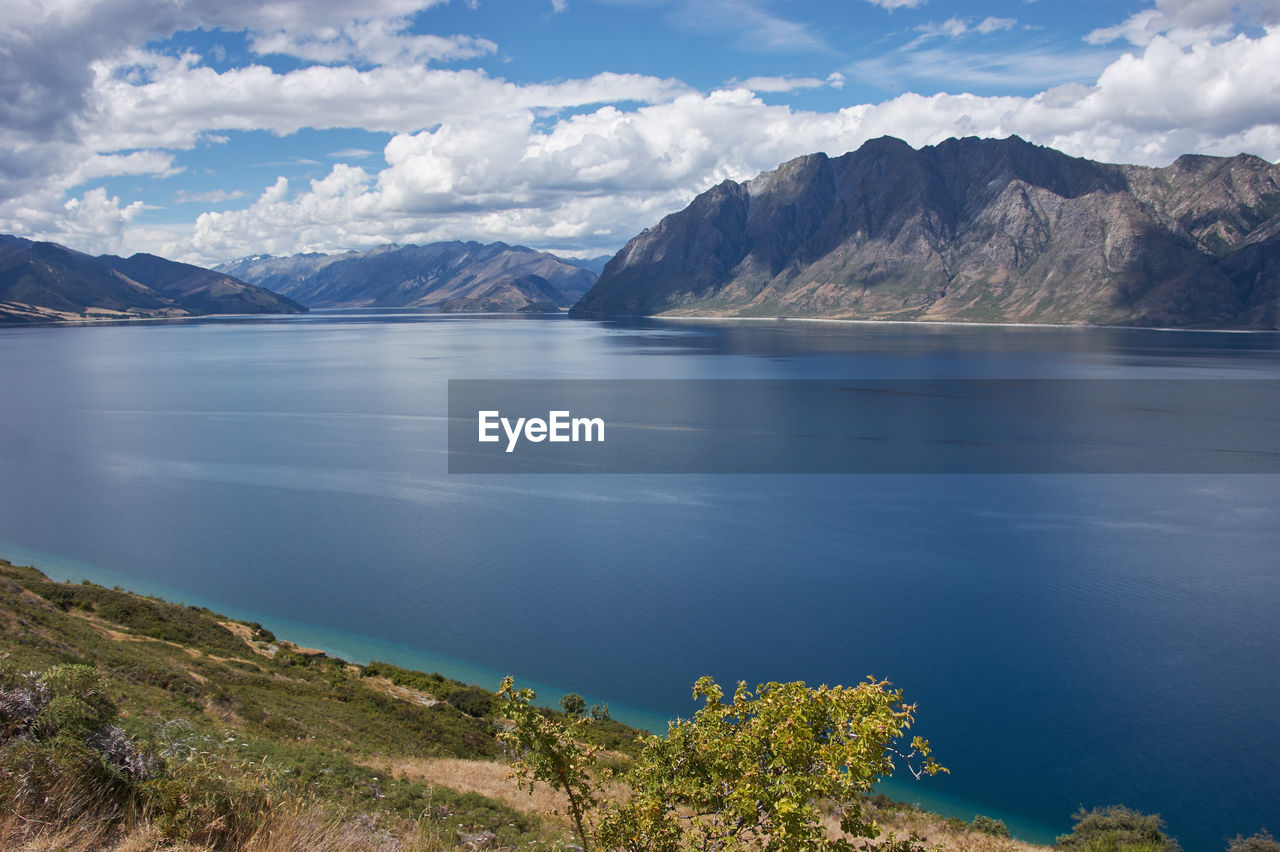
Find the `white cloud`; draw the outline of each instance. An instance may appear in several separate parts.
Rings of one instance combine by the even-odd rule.
[[[145,150],[122,154],[93,154],[79,163],[70,173],[63,183],[65,188],[71,188],[88,182],[106,177],[129,175],[150,175],[158,177],[168,177],[181,173],[183,169],[174,165],[174,155],[163,151]]]
[[[135,65],[147,64],[149,81],[137,85],[119,77],[114,66],[99,62],[91,121],[83,122],[82,135],[96,150],[115,151],[142,147],[193,148],[206,132],[217,130],[268,130],[282,136],[307,128],[357,127],[372,131],[395,132],[420,128],[485,111],[504,112],[516,109],[558,110],[597,103],[662,101],[688,88],[676,81],[638,75],[603,73],[587,78],[542,85],[515,85],[478,70],[448,70],[409,66],[379,66],[364,72],[352,67],[311,66],[282,74],[257,64],[220,72],[183,58],[138,54],[130,57]]]
[[[941,23],[932,22],[917,26],[916,30],[922,34],[907,46],[910,47],[930,39],[941,37],[958,38],[962,36],[975,33],[985,35],[1000,31],[1012,29],[1017,23],[1016,19],[1008,18],[987,17],[975,24],[969,19],[953,17]]]
[[[336,38],[354,26],[352,6],[347,0],[164,0],[7,0],[0,30],[0,204],[6,205],[0,214],[27,208],[30,198],[44,197],[50,182],[61,185],[87,175],[106,176],[99,155],[136,148],[175,147],[159,136],[156,145],[105,146],[86,136],[85,128],[96,124],[94,96],[101,81],[101,68],[120,68],[129,50],[180,31],[199,28],[268,33],[287,31],[298,40]],[[361,21],[399,21],[445,0],[362,0],[357,10]],[[432,51],[426,42],[410,42],[406,53],[417,58]],[[153,154],[115,161],[119,167],[134,168]],[[487,48],[479,42],[453,42],[453,50]]]
[[[347,148],[327,153],[329,154],[325,155],[331,159],[364,159],[374,155],[376,153],[367,149],[357,148]]]
[[[246,193],[242,190],[215,190],[203,192],[191,193],[180,189],[174,195],[174,203],[220,203],[245,197]]]
[[[433,35],[413,35],[405,33],[410,23],[408,18],[356,21],[339,29],[300,34],[295,31],[278,30],[272,33],[256,34],[250,39],[250,49],[259,54],[285,54],[313,62],[328,63],[359,61],[381,64],[416,64],[474,58],[497,52],[497,45],[490,40],[462,35],[444,37]]]
[[[791,77],[787,76],[753,77],[738,81],[731,81],[731,85],[736,85],[754,92],[773,93],[789,92],[799,90],[829,87],[838,89],[844,86],[844,76],[836,72],[826,78]]]
[[[762,53],[827,52],[830,48],[821,34],[805,24],[782,18],[774,14],[759,0],[685,0],[669,15],[669,19],[677,26],[688,31],[716,34],[733,33],[737,47],[743,50]]]
[[[845,70],[851,78],[893,90],[910,87],[960,89],[1026,90],[1033,87],[1046,88],[1070,82],[1093,81],[1114,60],[1114,53],[1091,49],[1064,51],[1057,48],[1031,46],[1013,50],[963,50],[927,44],[927,36],[923,36],[887,54],[855,62]]]
[[[1148,45],[1159,35],[1183,45],[1189,45],[1199,41],[1228,37],[1241,26],[1273,26],[1280,23],[1280,0],[1251,0],[1242,4],[1236,0],[1157,0],[1154,6],[1135,13],[1118,25],[1095,30],[1086,37],[1086,41],[1095,44],[1104,44],[1123,39],[1140,46]]]
[[[866,0],[874,5],[884,8],[891,11],[900,8],[915,8],[924,5],[929,0]]]
[[[988,16],[981,21],[971,29],[981,34],[988,34],[999,31],[1005,30],[1009,30],[1015,27],[1017,23],[1016,19]]]

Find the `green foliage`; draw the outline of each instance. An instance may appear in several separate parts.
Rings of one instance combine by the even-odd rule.
[[[914,706],[904,705],[901,692],[889,689],[887,682],[870,680],[853,687],[807,687],[801,682],[761,684],[754,695],[741,683],[728,704],[720,687],[708,677],[697,681],[693,694],[705,703],[692,719],[672,722],[665,737],[648,736],[627,778],[633,793],[624,803],[602,803],[598,778],[594,777],[595,753],[584,737],[590,721],[569,715],[561,722],[531,707],[532,691],[515,690],[509,677],[502,685],[503,712],[515,725],[503,737],[516,753],[516,772],[526,782],[544,780],[567,795],[571,820],[583,848],[677,851],[684,848],[778,852],[855,849],[847,838],[829,839],[822,824],[821,803],[835,802],[844,834],[857,838],[874,838],[879,830],[862,812],[862,798],[876,781],[890,776],[900,760],[916,775],[946,771],[931,758],[928,743],[916,736],[905,753],[898,744],[914,720]]]
[[[586,703],[582,696],[576,693],[568,693],[561,699],[560,704],[563,712],[571,716],[583,716],[586,710]]]
[[[427,673],[406,669],[385,662],[373,661],[362,669],[362,675],[366,677],[384,677],[395,684],[420,691],[441,700],[447,700],[449,695],[454,691],[471,688],[468,684],[442,676],[438,673]]]
[[[55,665],[43,673],[21,673],[11,666],[0,668],[0,721],[4,721],[0,743],[0,795],[19,810],[51,824],[66,825],[91,818],[104,822],[115,821],[134,804],[134,782],[150,776],[159,762],[135,744],[122,730],[112,725],[118,715],[103,678],[89,665]]]
[[[194,755],[191,759],[179,764],[170,775],[143,783],[140,792],[152,821],[168,839],[222,849],[233,848],[247,839],[265,819],[276,800],[270,776],[255,767],[233,767],[224,761],[212,759],[205,755]]]
[[[981,815],[976,815],[970,825],[973,830],[997,837],[1009,838],[1010,834],[1008,828],[1004,821]]]
[[[568,800],[568,815],[583,850],[592,850],[593,825],[591,819],[601,800],[599,783],[589,774],[596,755],[594,748],[583,742],[584,727],[590,723],[579,716],[567,715],[561,721],[539,711],[531,703],[536,696],[530,688],[515,690],[512,677],[508,676],[502,682],[498,695],[503,701],[500,712],[515,725],[500,735],[503,741],[516,755],[514,766],[521,786],[532,791],[534,781],[544,781],[565,794]]]
[[[1238,834],[1230,843],[1226,852],[1280,852],[1280,843],[1268,831],[1264,830],[1246,838]]]
[[[469,716],[480,718],[484,717],[492,712],[495,702],[494,694],[478,686],[470,686],[449,693],[447,702]]]
[[[1071,834],[1058,837],[1056,845],[1058,849],[1076,852],[1179,852],[1181,846],[1164,834],[1164,824],[1159,815],[1144,814],[1121,805],[1114,805],[1087,811],[1082,809],[1072,816],[1076,821]]]
[[[116,706],[107,693],[105,682],[93,667],[85,665],[58,665],[48,670],[38,684],[48,693],[49,701],[34,720],[33,728],[42,739],[60,735],[82,738],[107,725],[115,719],[117,712]]]
[[[99,586],[86,582],[76,585],[44,581],[26,584],[29,589],[64,610],[73,609],[85,610],[143,636],[227,654],[242,653],[245,649],[244,643],[212,617],[209,611],[193,607],[186,607]]]

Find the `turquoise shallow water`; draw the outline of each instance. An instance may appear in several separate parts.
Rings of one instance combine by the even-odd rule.
[[[1075,808],[1116,802],[1163,813],[1187,850],[1224,848],[1223,838],[1279,825],[1277,719],[1280,587],[1277,477],[1240,475],[463,476],[446,474],[445,395],[449,378],[1116,378],[1280,378],[1278,335],[1186,334],[1147,331],[778,324],[600,324],[553,318],[444,317],[410,312],[351,312],[237,322],[1,330],[0,548],[51,571],[207,605],[355,660],[379,658],[488,683],[510,671],[553,700],[564,690],[609,702],[619,717],[651,727],[692,708],[688,690],[696,678],[849,682],[870,674],[890,677],[920,704],[919,729],[954,774],[892,792],[958,813],[1000,815],[1040,839],[1066,829]]]

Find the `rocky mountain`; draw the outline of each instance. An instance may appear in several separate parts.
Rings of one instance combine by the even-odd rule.
[[[1276,328],[1280,296],[1280,168],[1257,157],[1184,156],[1164,169],[1097,163],[1009,137],[1003,140],[963,138],[916,150],[896,138],[880,138],[836,159],[819,153],[795,159],[744,183],[725,181],[630,241],[608,264],[594,287],[571,311],[573,316],[652,315],[798,316],[894,320],[1118,324],[1179,327]]]
[[[445,242],[424,245],[391,245],[362,252],[350,252],[334,255],[302,254],[289,257],[253,256],[221,265],[215,269],[282,293],[312,307],[436,307],[446,311],[525,311],[552,310],[574,304],[590,287],[597,277],[592,271],[543,252],[503,243]]]
[[[0,236],[0,323],[98,318],[177,317],[213,314],[298,313],[307,310],[289,299],[224,274],[146,254],[123,258],[110,255],[94,257],[51,242],[38,242],[8,235]]]

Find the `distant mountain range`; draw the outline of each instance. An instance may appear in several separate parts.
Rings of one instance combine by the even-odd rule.
[[[0,322],[303,311],[305,307],[426,307],[447,311],[553,311],[573,305],[570,316],[588,318],[647,315],[782,316],[884,320],[1106,324],[1200,328],[1275,329],[1280,321],[1280,167],[1254,156],[1183,156],[1164,169],[1099,163],[1028,143],[1016,136],[1001,140],[963,138],[915,150],[901,140],[883,137],[835,159],[821,153],[800,157],[746,182],[725,181],[628,242],[612,259],[571,260],[505,243],[452,242],[386,247],[333,255],[253,256],[206,269],[149,255],[93,257],[53,243],[0,235]]]
[[[671,315],[784,316],[895,320],[1116,324],[1175,327],[1276,328],[1280,296],[1280,168],[1257,157],[1183,156],[1165,169],[1105,164],[1074,157],[1012,137],[1000,141],[965,137],[915,151],[903,141],[886,136],[838,158],[812,153],[741,184],[727,180],[633,239],[608,263],[596,284],[573,309],[570,316]]]
[[[94,257],[51,242],[41,242],[0,234],[0,322],[20,322],[141,317],[181,317],[213,314],[298,313],[307,310],[292,300],[218,272],[146,254],[136,254],[128,258],[106,255]]]
[[[215,269],[283,294],[311,307],[434,307],[444,311],[551,311],[574,304],[593,284],[597,276],[588,266],[592,261],[570,262],[546,253],[504,243],[442,242],[425,245],[389,246],[334,255],[302,254],[286,257],[255,256],[220,265]]]

